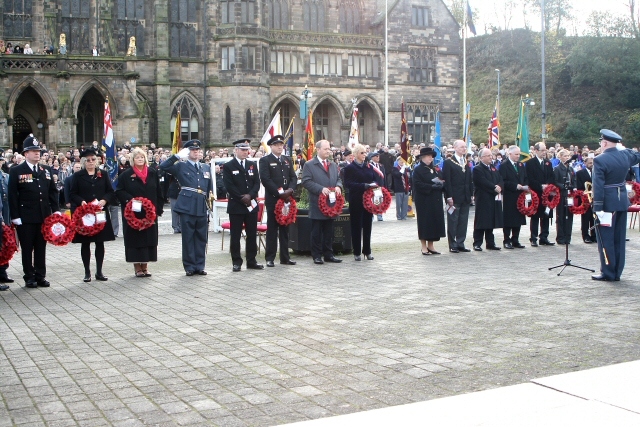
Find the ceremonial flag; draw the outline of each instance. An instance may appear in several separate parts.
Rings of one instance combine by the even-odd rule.
[[[270,154],[271,150],[267,144],[270,139],[277,135],[282,135],[282,128],[280,118],[280,110],[278,110],[264,134],[261,140],[261,144],[265,153],[266,154]]]
[[[294,129],[295,115],[292,120],[291,120],[288,128],[284,136],[289,155],[293,157],[294,135]]]
[[[106,160],[106,166],[113,188],[115,188],[117,184],[118,172],[118,164],[115,143],[115,138],[113,132],[112,123],[108,96],[105,101],[104,120],[104,130],[102,144],[105,148]]]
[[[403,98],[402,97],[401,110],[401,137],[400,141],[401,151],[401,156],[405,162],[411,165],[410,156],[410,142],[408,138],[407,128],[407,124],[405,116],[405,107]]]
[[[436,114],[435,124],[434,139],[434,144],[436,153],[436,157],[433,162],[441,167],[444,161],[441,151],[442,143],[441,145],[440,115],[439,110]]]
[[[500,143],[499,138],[499,128],[500,126],[497,114],[497,102],[494,108],[491,120],[487,130],[489,135],[488,140],[488,147],[490,148],[495,146],[499,147]]]
[[[520,157],[520,161],[527,161],[530,157],[528,124],[527,117],[525,111],[526,106],[525,102],[521,96],[519,114],[517,125],[517,128],[515,141],[515,145],[519,147],[521,152]]]
[[[308,111],[307,124],[305,130],[307,140],[306,153],[306,159],[307,161],[312,159],[314,155],[315,147],[315,139],[313,130],[312,113],[311,111]]]
[[[359,144],[359,140],[358,121],[357,117],[358,115],[358,108],[354,107],[353,109],[351,126],[349,139],[348,146],[349,150],[353,150],[356,144]]]
[[[470,31],[474,36],[476,35],[476,31],[475,26],[473,20],[472,11],[469,3],[468,0],[466,5],[467,11],[467,25]]]
[[[182,147],[181,134],[181,115],[179,111],[178,112],[176,118],[173,137],[171,154],[177,154]]]
[[[463,134],[463,140],[466,142],[467,146],[467,152],[470,153],[472,152],[471,147],[470,121],[470,103],[467,103],[466,108],[464,125]]]

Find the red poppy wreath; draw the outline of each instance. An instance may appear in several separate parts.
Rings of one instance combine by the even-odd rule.
[[[546,207],[551,209],[555,209],[558,205],[560,201],[560,190],[556,185],[552,184],[548,184],[542,193],[542,204]]]
[[[288,210],[285,207],[285,203],[284,199],[279,199],[276,204],[275,209],[276,220],[280,225],[285,226],[295,223],[298,211],[296,201],[292,198],[290,198]]]
[[[570,206],[569,209],[570,212],[575,215],[581,215],[585,213],[589,210],[590,206],[589,200],[587,195],[581,190],[577,190],[570,193],[568,197],[573,197],[574,202],[573,206]]]
[[[88,203],[79,207],[73,212],[72,219],[76,229],[76,233],[85,236],[94,236],[101,232],[105,227],[107,221],[99,222],[97,221],[96,214],[102,211],[102,209],[98,204]]]
[[[640,183],[636,182],[627,181],[627,184],[631,185],[634,196],[629,199],[631,204],[636,205],[636,204],[640,204]]]
[[[147,229],[154,225],[157,216],[154,204],[147,198],[139,197],[140,198],[131,199],[125,207],[124,216],[129,226],[134,229],[140,231]],[[142,205],[142,210],[145,214],[144,218],[138,218],[132,207],[134,200],[140,201]]]
[[[364,192],[363,197],[363,206],[368,212],[376,215],[385,213],[390,206],[391,202],[391,196],[388,190],[383,187],[378,187],[382,190],[383,198],[377,205],[374,201],[374,188],[370,188]]]
[[[331,217],[336,217],[341,214],[344,206],[345,201],[344,197],[340,194],[336,193],[336,201],[333,207],[329,206],[329,195],[320,194],[318,201],[318,206],[321,212],[324,216]],[[335,187],[328,188],[331,192],[335,191]]]
[[[44,221],[41,228],[44,239],[48,242],[56,246],[64,246],[72,241],[76,233],[72,219],[66,215],[53,214],[47,217]]]
[[[2,247],[0,251],[0,265],[4,265],[8,263],[12,258],[14,254],[18,251],[18,247],[14,228],[5,224],[2,228],[3,235],[2,242]]]
[[[520,213],[526,216],[530,217],[536,214],[538,210],[539,204],[539,198],[537,194],[533,191],[529,193],[523,192],[522,191],[517,200],[517,208]],[[527,207],[526,202],[526,194],[531,194],[531,202]]]

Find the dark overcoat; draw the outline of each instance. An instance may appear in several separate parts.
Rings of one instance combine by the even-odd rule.
[[[342,180],[340,179],[337,165],[333,161],[329,160],[329,171],[327,172],[316,155],[312,160],[307,161],[304,166],[302,173],[302,185],[308,190],[309,196],[309,219],[326,220],[334,218],[324,216],[320,210],[318,204],[318,200],[323,188],[342,187]]]
[[[542,186],[548,184],[554,183],[554,178],[553,167],[550,160],[544,159],[541,164],[540,160],[535,156],[524,162],[527,173],[527,178],[531,189],[537,194],[541,202],[542,198]],[[540,216],[545,215],[546,207],[540,202],[536,216]],[[553,212],[551,209],[547,217],[553,217]]]
[[[446,236],[443,203],[443,195],[444,187],[438,188],[434,187],[433,179],[437,177],[442,179],[441,171],[433,165],[428,166],[421,162],[415,168],[412,175],[412,192],[417,218],[418,236],[420,240],[437,241]]]
[[[104,171],[97,169],[94,175],[89,175],[85,168],[71,175],[73,176],[70,188],[70,195],[71,210],[72,214],[83,202],[90,203],[96,200],[106,200],[107,203],[103,210],[106,215],[106,222],[105,226],[101,232],[94,236],[83,236],[77,232],[72,243],[99,242],[115,240],[115,236],[112,227],[109,210],[106,206],[117,204],[117,198],[113,189],[109,175]]]
[[[528,181],[526,169],[523,162],[516,162],[517,172],[511,160],[507,159],[502,162],[499,172],[504,183],[503,194],[503,227],[516,227],[526,225],[526,216],[519,212],[517,208],[517,201],[522,191],[517,189],[518,184],[524,186],[528,185]]]
[[[250,195],[251,199],[257,199],[260,186],[260,181],[257,164],[245,159],[245,168],[243,169],[236,157],[224,164],[223,175],[224,184],[228,193],[228,200],[227,213],[232,214],[245,214],[249,213],[247,207],[241,200],[242,196],[246,194]],[[256,207],[252,212],[258,212]]]
[[[495,186],[498,185],[504,189],[504,184],[499,172],[493,165],[487,166],[482,163],[480,163],[473,168],[473,178],[475,194],[475,214],[474,229],[487,229],[502,228],[503,224],[502,203],[495,200],[496,195]]]
[[[9,176],[8,191],[11,219],[16,219],[20,218],[23,224],[30,223],[38,224],[43,222],[46,217],[59,210],[58,197],[58,192],[53,181],[48,166],[38,165],[38,173],[35,174],[26,161],[10,168]]]

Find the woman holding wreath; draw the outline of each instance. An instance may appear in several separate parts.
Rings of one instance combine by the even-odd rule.
[[[353,149],[354,161],[344,168],[344,184],[348,191],[352,244],[355,261],[361,261],[361,253],[368,260],[373,260],[374,258],[371,254],[371,235],[373,214],[367,211],[363,205],[363,194],[370,188],[375,188],[379,186],[376,184],[377,174],[372,167],[366,160],[367,154],[364,145],[357,144]]]
[[[155,168],[148,167],[148,161],[146,153],[141,148],[134,148],[129,156],[132,166],[120,174],[117,185],[116,193],[121,203],[125,253],[126,262],[133,263],[136,277],[147,277],[151,276],[147,268],[148,262],[157,262],[158,230],[157,218],[163,214],[163,197],[158,172]],[[132,226],[125,216],[128,204],[131,199],[147,198],[155,207],[156,217],[152,226],[142,230],[138,230]]]
[[[411,185],[416,212],[418,231],[418,236],[422,246],[422,255],[437,255],[441,253],[435,250],[433,243],[441,238],[446,236],[443,203],[443,197],[444,183],[441,172],[433,163],[436,153],[431,147],[425,147],[420,150],[419,157],[419,162],[415,168],[413,173]]]
[[[105,209],[106,205],[118,203],[108,174],[101,171],[97,168],[97,155],[94,149],[88,148],[81,153],[81,170],[73,174],[69,195],[72,213],[79,207],[93,202],[103,208],[106,223],[100,232],[92,236],[87,236],[76,233],[72,243],[81,243],[81,255],[85,270],[84,282],[91,282],[90,264],[91,252],[90,246],[91,242],[95,243],[96,272],[95,277],[99,282],[109,280],[102,274],[102,269],[105,252],[104,242],[115,240],[109,213],[109,209]]]

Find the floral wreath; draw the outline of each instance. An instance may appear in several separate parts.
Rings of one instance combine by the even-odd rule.
[[[124,213],[124,217],[130,227],[136,230],[141,231],[151,227],[154,225],[157,217],[155,205],[147,198],[139,197],[140,198],[131,199],[126,205]],[[132,208],[132,204],[135,199],[142,203],[142,208],[145,214],[145,218],[138,218]]]
[[[329,207],[329,194],[325,195],[321,193],[318,200],[318,206],[321,212],[324,216],[331,217],[335,217],[341,214],[345,201],[343,195],[336,193],[336,201],[333,207]],[[335,187],[328,188],[331,192],[335,191]]]
[[[298,211],[296,200],[291,197],[288,203],[289,203],[288,212],[285,208],[285,203],[284,199],[279,199],[276,204],[275,209],[276,220],[279,225],[286,226],[295,223]]]
[[[560,201],[560,189],[556,185],[552,184],[548,184],[542,193],[542,204],[550,209],[555,209],[558,205]]]
[[[363,206],[369,213],[378,215],[386,212],[390,206],[391,202],[391,196],[388,190],[383,187],[379,187],[382,191],[383,195],[383,199],[379,204],[375,204],[373,200],[374,198],[374,188],[370,188],[365,191],[363,195]]]
[[[632,190],[635,194],[634,197],[633,197],[629,199],[631,204],[636,205],[636,204],[640,204],[640,183],[634,181],[634,182],[629,181],[626,183],[632,185]]]
[[[76,208],[72,216],[72,220],[75,225],[76,233],[85,236],[94,236],[101,232],[106,227],[106,222],[99,223],[95,220],[93,224],[86,224],[84,221],[85,216],[93,215],[95,218],[95,214],[103,210],[98,204],[91,203],[87,203]]]
[[[66,215],[53,214],[46,218],[43,223],[41,229],[44,239],[48,242],[56,246],[64,246],[71,242],[75,236],[76,232],[74,228],[74,223],[71,218]]]
[[[538,210],[540,201],[538,195],[533,191],[529,193],[525,192],[521,192],[517,200],[517,208],[520,213],[526,216],[530,217],[536,214]],[[526,205],[526,194],[531,194],[531,202],[529,206]]]
[[[0,252],[0,265],[4,265],[9,263],[13,256],[18,250],[16,235],[13,227],[6,224],[2,226],[2,246]]]
[[[587,212],[591,206],[589,202],[588,195],[582,190],[577,190],[570,193],[568,197],[574,197],[574,205],[569,207],[569,211],[573,214],[577,215],[581,215]],[[580,203],[576,203],[579,199]]]

